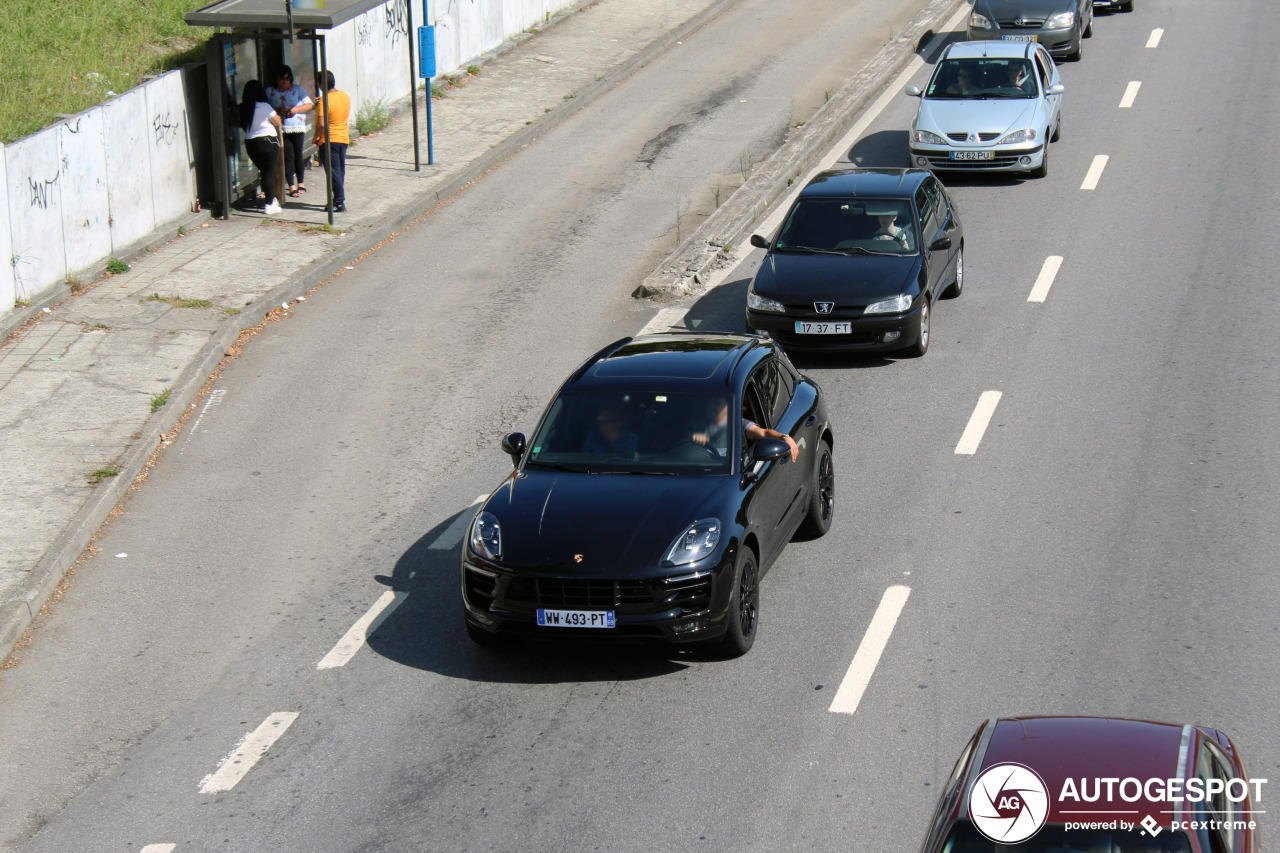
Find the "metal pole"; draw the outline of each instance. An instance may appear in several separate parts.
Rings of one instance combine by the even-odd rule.
[[[294,31],[292,10],[293,12],[292,0],[285,0],[285,4],[289,35],[289,40],[290,44],[294,44]]]
[[[431,102],[432,98],[431,87],[431,78],[427,78],[425,98],[426,104],[427,138],[428,144],[428,165],[434,165],[432,109]]]
[[[328,149],[322,149],[322,159],[324,163],[326,176],[326,203],[328,223],[331,227],[334,222],[332,176],[332,119],[328,96],[328,75],[325,37],[321,34],[319,41],[321,64],[320,84],[325,126],[325,144]]]
[[[416,100],[417,69],[414,60],[414,30],[412,22],[412,3],[407,0],[402,0],[406,7],[406,36],[410,73],[410,96],[413,122],[415,171],[420,171],[419,135],[418,110]]]

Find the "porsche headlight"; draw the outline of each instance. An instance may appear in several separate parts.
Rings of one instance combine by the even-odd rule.
[[[912,137],[915,142],[919,143],[939,145],[947,144],[946,140],[942,137],[929,131],[916,129],[912,131]]]
[[[501,535],[500,524],[495,516],[487,512],[480,512],[471,524],[469,543],[472,552],[486,559],[495,561],[501,559]]]
[[[1075,15],[1074,11],[1067,11],[1049,17],[1044,25],[1046,29],[1057,29],[1068,28],[1074,25]]]
[[[747,304],[749,309],[760,311],[782,313],[786,311],[785,306],[779,301],[760,296],[750,289],[747,295]]]
[[[913,299],[910,295],[905,294],[890,299],[877,302],[870,305],[865,309],[865,314],[893,313],[899,313],[904,312],[910,309]]]
[[[1034,142],[1037,137],[1037,131],[1033,128],[1027,128],[1010,133],[1003,137],[998,144],[1010,144]]]
[[[990,20],[985,16],[979,13],[975,12],[971,14],[969,26],[976,29],[994,29]]]
[[[703,519],[691,525],[670,546],[663,559],[663,565],[672,566],[689,564],[710,556],[718,544],[722,528],[719,519]]]

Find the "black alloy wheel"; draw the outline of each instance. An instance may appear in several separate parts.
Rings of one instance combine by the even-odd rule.
[[[941,294],[943,298],[953,299],[961,295],[963,291],[963,244],[958,248],[955,264],[955,275],[953,281],[945,291]]]
[[[734,657],[746,654],[753,645],[758,627],[759,603],[758,570],[754,553],[744,545],[740,550],[732,578],[733,587],[729,604],[728,627],[723,640],[724,649]]]
[[[835,478],[833,460],[830,444],[823,438],[819,443],[817,457],[807,513],[803,526],[803,534],[816,539],[827,533],[832,522],[835,492]]]

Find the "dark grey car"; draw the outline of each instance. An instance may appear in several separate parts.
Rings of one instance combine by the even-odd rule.
[[[1082,55],[1082,40],[1092,35],[1093,13],[1093,0],[974,0],[967,28],[967,40],[998,40],[1042,43],[1055,59],[1079,60]]]

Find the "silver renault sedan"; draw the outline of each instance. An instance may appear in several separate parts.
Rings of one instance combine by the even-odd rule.
[[[981,41],[953,43],[944,51],[925,90],[909,85],[905,94],[922,99],[909,135],[910,165],[937,170],[1023,172],[1039,178],[1049,174],[1049,143],[1058,139],[1061,128],[1061,103],[1064,90],[1055,63],[1040,43]]]

